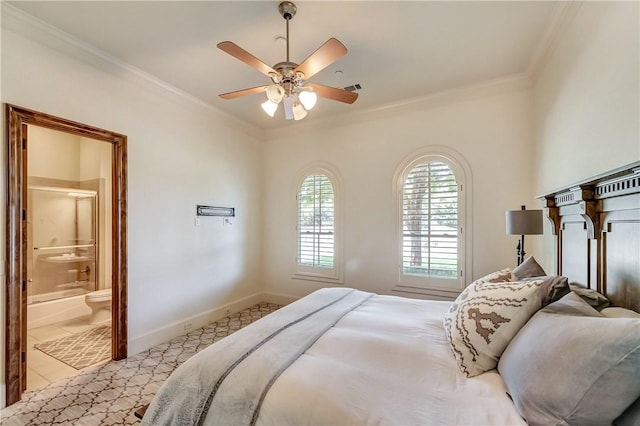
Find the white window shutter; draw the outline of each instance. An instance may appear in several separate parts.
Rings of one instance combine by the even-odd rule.
[[[458,251],[459,234],[458,221],[458,186],[454,173],[447,164],[440,162],[429,162],[415,165],[406,176],[402,191],[402,274],[444,279],[457,279],[460,269]]]
[[[333,268],[335,264],[335,241],[334,237],[335,227],[335,210],[334,189],[330,179],[326,175],[320,174],[307,175],[298,189],[298,248],[297,263],[302,266],[326,268]]]

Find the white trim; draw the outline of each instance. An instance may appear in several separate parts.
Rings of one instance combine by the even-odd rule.
[[[403,100],[361,110],[346,113],[339,115],[298,122],[293,126],[288,127],[284,124],[276,128],[265,129],[264,133],[266,141],[280,138],[284,129],[289,136],[297,135],[302,136],[311,132],[328,128],[351,125],[357,123],[366,123],[401,116],[418,110],[434,108],[467,100],[499,95],[505,93],[526,90],[532,87],[533,82],[527,74],[520,73],[479,83]]]
[[[429,292],[460,293],[466,285],[467,277],[473,276],[472,267],[472,192],[472,176],[470,167],[462,155],[449,147],[437,145],[428,145],[414,152],[404,158],[396,169],[393,180],[393,199],[395,203],[395,238],[398,273],[398,282],[393,291],[404,292],[416,292],[420,294],[432,294]],[[459,265],[461,274],[457,279],[437,282],[431,279],[420,277],[411,277],[402,273],[402,238],[403,206],[402,202],[404,183],[407,173],[416,165],[425,161],[437,160],[445,162],[453,171],[459,186],[458,225],[462,244],[459,253]],[[415,291],[416,288],[424,289],[422,292]]]
[[[287,305],[299,299],[299,297],[288,295],[276,293],[262,293],[263,298],[263,302],[272,303],[280,305]]]
[[[128,341],[128,357],[132,356],[159,344],[164,343],[176,337],[184,334],[188,332],[185,328],[185,324],[190,324],[189,330],[194,330],[202,327],[262,302],[274,303],[282,305],[288,304],[298,299],[298,297],[281,294],[260,292],[223,305],[218,307],[186,318],[180,321],[169,324],[139,335],[130,337]]]
[[[6,385],[3,383],[1,383],[0,386],[0,409],[2,409],[6,407]]]
[[[326,162],[317,161],[306,165],[298,173],[298,177],[293,195],[295,216],[295,225],[296,229],[292,255],[293,263],[292,278],[296,279],[329,283],[334,284],[344,284],[343,267],[343,214],[344,210],[342,193],[343,183],[342,177],[336,168],[332,165]],[[315,174],[322,174],[328,177],[333,186],[334,196],[334,268],[306,267],[299,265],[297,261],[298,247],[298,195],[300,187],[306,177]]]
[[[428,289],[421,287],[416,287],[408,285],[397,285],[391,291],[395,293],[399,293],[403,296],[409,294],[409,297],[423,297],[431,300],[454,301],[460,293],[459,291],[449,291]]]
[[[559,2],[554,5],[549,22],[545,30],[536,47],[525,72],[531,79],[534,84],[537,80],[541,71],[545,66],[554,51],[562,33],[569,26],[567,25],[580,7],[582,2]]]
[[[232,314],[248,308],[264,301],[263,293],[256,293],[254,294],[209,310],[200,313],[166,325],[128,339],[128,357],[132,356],[159,344],[166,342],[191,330],[195,330]],[[185,329],[186,324],[190,324],[189,330]]]

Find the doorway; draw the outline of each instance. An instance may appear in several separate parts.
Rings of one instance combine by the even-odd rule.
[[[7,104],[8,154],[7,179],[8,183],[7,200],[6,348],[5,367],[7,406],[19,401],[27,385],[27,326],[30,319],[29,310],[45,299],[47,307],[55,301],[92,300],[84,307],[89,319],[96,322],[109,320],[108,310],[105,318],[104,309],[92,309],[105,303],[93,301],[103,298],[107,288],[111,288],[111,359],[118,360],[127,357],[126,193],[126,136]],[[90,161],[87,152],[102,152],[102,177],[87,179],[38,176],[33,170],[43,171],[29,162],[37,163],[37,156],[32,155],[38,148],[35,135],[44,133],[65,135],[84,145],[83,166]],[[71,220],[60,220],[54,233],[49,229],[52,217],[43,218],[48,208],[50,212],[73,212]],[[55,308],[49,311],[51,315],[59,315],[62,310]],[[80,154],[70,152],[67,156],[80,158]],[[72,291],[75,297],[66,298]]]

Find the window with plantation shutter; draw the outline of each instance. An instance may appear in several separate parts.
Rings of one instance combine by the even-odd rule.
[[[437,162],[417,164],[407,175],[403,188],[403,223],[402,246],[402,266],[403,274],[442,278],[458,278],[458,185],[451,169],[445,163]]]
[[[298,195],[298,263],[305,266],[333,268],[334,263],[334,195],[333,186],[327,175],[308,175],[302,183]]]
[[[399,260],[400,282],[396,291],[409,291],[445,297],[450,297],[464,288],[466,237],[464,230],[465,226],[464,177],[463,168],[450,156],[431,154],[417,155],[405,162],[396,174],[397,184]],[[418,289],[427,289],[432,292],[426,292]]]
[[[297,197],[297,238],[296,275],[300,278],[327,280],[339,280],[338,253],[336,229],[336,190],[333,179],[328,171],[322,170],[312,170],[304,176],[298,187]]]

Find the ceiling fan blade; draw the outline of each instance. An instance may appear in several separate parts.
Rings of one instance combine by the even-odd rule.
[[[303,72],[306,81],[318,72],[330,65],[347,53],[347,49],[341,42],[334,38],[331,38],[310,55],[299,65],[295,68],[294,72]]]
[[[218,96],[224,99],[234,99],[240,97],[257,93],[264,92],[267,86],[259,86],[257,87],[249,88],[227,93],[221,94]]]
[[[304,85],[307,87],[311,87],[315,93],[319,96],[330,99],[350,104],[354,103],[358,97],[357,93],[344,90],[328,86],[321,85],[313,83],[308,83]]]
[[[275,70],[251,54],[234,43],[230,41],[224,41],[217,44],[217,47],[227,53],[266,75],[269,76],[269,73],[277,73]]]

